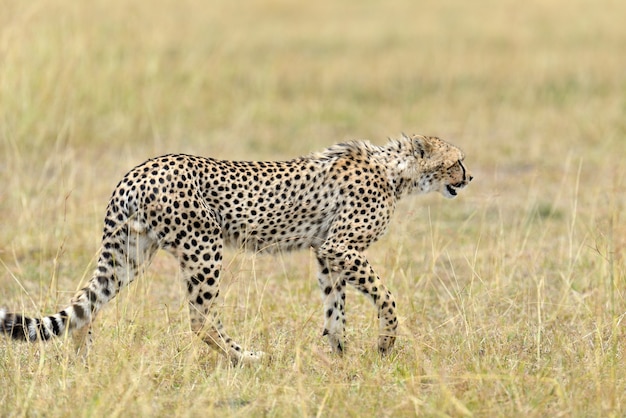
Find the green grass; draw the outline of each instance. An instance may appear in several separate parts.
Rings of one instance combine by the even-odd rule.
[[[440,135],[464,149],[476,181],[453,202],[436,196],[409,198],[400,205],[388,235],[368,250],[368,258],[398,299],[401,337],[393,354],[382,358],[375,351],[376,321],[373,306],[354,291],[348,294],[348,352],[344,358],[334,358],[321,335],[322,310],[312,257],[307,252],[260,257],[233,251],[226,256],[223,308],[228,331],[248,347],[273,353],[271,365],[234,369],[191,334],[174,259],[159,254],[151,269],[101,313],[94,327],[95,345],[86,365],[64,341],[32,346],[0,340],[0,416],[523,416],[623,416],[626,412],[626,294],[626,197],[626,64],[623,2],[555,1],[319,1],[310,3],[264,0],[247,2],[145,1],[0,0],[0,305],[34,314],[48,313],[62,306],[90,275],[98,248],[104,208],[114,186],[127,170],[153,155],[182,152],[232,159],[282,159],[314,151],[341,140],[367,137],[378,144],[402,132]]]

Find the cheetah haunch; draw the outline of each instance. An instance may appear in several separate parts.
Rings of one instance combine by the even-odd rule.
[[[264,353],[245,350],[226,333],[221,323],[215,301],[219,294],[223,245],[231,245],[257,251],[281,251],[312,248],[318,261],[318,279],[324,306],[324,331],[334,352],[344,352],[345,312],[345,288],[348,283],[370,297],[378,310],[379,326],[378,349],[385,354],[394,344],[398,324],[394,299],[363,255],[363,251],[384,234],[399,199],[406,195],[437,191],[451,199],[473,179],[462,163],[464,156],[459,149],[435,137],[403,136],[382,146],[356,141],[334,145],[321,152],[288,161],[276,162],[235,162],[185,155],[167,155],[149,160],[130,171],[115,188],[106,211],[102,247],[93,276],[86,287],[78,291],[67,307],[56,314],[39,319],[0,310],[0,331],[18,340],[37,341],[79,330],[80,344],[91,344],[90,326],[103,306],[134,280],[140,270],[148,265],[159,248],[178,258],[186,288],[192,328],[205,342],[219,350],[234,362],[259,360]]]

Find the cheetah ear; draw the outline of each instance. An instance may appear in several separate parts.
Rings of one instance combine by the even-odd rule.
[[[413,135],[411,139],[412,141],[412,145],[414,150],[414,154],[416,157],[418,156],[423,159],[431,155],[433,149],[431,141],[427,137],[420,135]]]

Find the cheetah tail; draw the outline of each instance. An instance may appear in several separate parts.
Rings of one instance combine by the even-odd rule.
[[[70,331],[79,327],[75,318],[80,317],[79,313],[84,309],[76,303],[55,314],[41,318],[30,318],[17,313],[9,313],[4,309],[0,309],[0,332],[10,337],[15,340],[28,341],[33,342],[39,340],[45,341],[57,336],[61,336],[65,333],[69,326]]]

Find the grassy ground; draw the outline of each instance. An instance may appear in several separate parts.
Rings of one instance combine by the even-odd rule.
[[[623,416],[626,412],[626,261],[626,167],[626,32],[623,28],[625,2],[578,0],[393,1],[295,2],[267,0],[244,2],[175,0],[0,1],[0,305],[34,314],[48,313],[63,305],[89,276],[98,247],[103,211],[110,192],[127,169],[151,156],[175,151],[235,159],[280,159],[306,153],[344,139],[367,138],[379,143],[402,132],[440,135],[463,148],[476,180],[455,202],[431,195],[403,201],[388,235],[368,251],[368,257],[398,299],[402,333],[393,356],[380,358],[375,351],[375,312],[368,302],[353,291],[348,294],[348,356],[332,357],[321,334],[321,308],[312,259],[308,252],[265,258],[231,251],[225,265],[224,318],[231,333],[250,347],[273,352],[273,362],[265,367],[233,368],[190,334],[174,259],[159,254],[151,270],[101,314],[95,328],[95,346],[86,368],[65,342],[29,346],[0,340],[0,416],[525,416]]]

